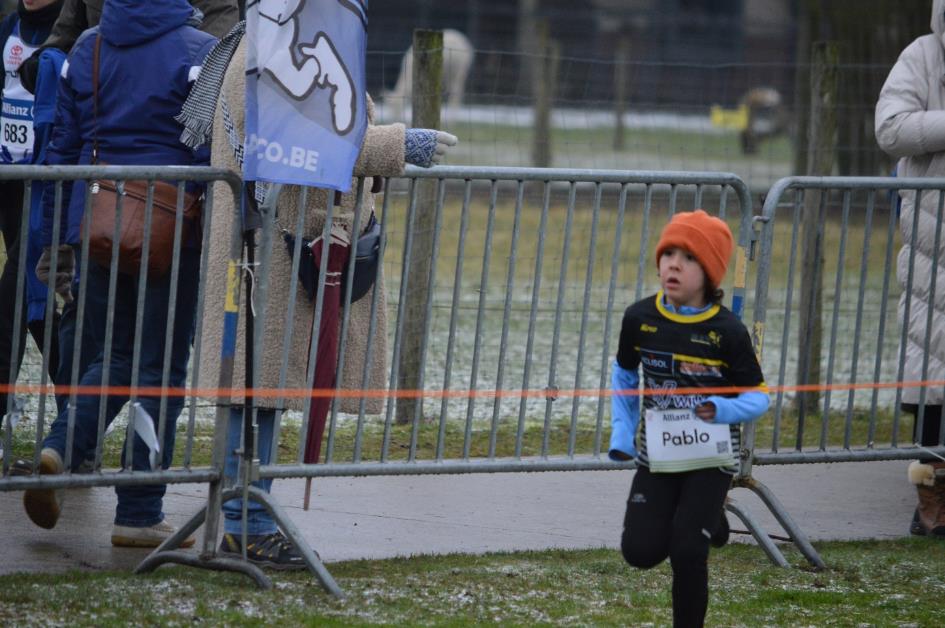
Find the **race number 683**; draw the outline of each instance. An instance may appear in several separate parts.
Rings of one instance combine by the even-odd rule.
[[[27,143],[29,130],[28,125],[12,123],[4,123],[3,128],[3,141],[8,143],[23,144]]]

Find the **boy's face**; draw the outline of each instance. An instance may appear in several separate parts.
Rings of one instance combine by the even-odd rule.
[[[697,259],[686,250],[678,247],[670,247],[663,252],[659,259],[658,267],[660,283],[664,294],[668,301],[676,307],[687,306],[698,308],[705,306],[705,290],[706,276]]]

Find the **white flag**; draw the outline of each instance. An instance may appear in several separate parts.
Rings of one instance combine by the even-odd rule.
[[[158,462],[158,456],[160,453],[160,447],[154,427],[154,420],[138,401],[133,405],[134,415],[134,431],[150,449],[149,460],[151,469],[154,470]]]

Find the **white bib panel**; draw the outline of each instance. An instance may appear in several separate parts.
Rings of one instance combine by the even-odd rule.
[[[33,111],[34,96],[22,85],[18,71],[21,63],[35,51],[38,47],[27,44],[20,38],[19,31],[21,25],[17,24],[7,41],[3,51],[5,77],[2,100],[2,113],[0,113],[0,163],[19,163],[29,161],[34,148]]]

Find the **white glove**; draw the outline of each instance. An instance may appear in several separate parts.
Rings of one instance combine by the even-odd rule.
[[[458,144],[458,138],[450,133],[438,130],[436,133],[436,146],[432,162],[439,165],[450,149]]]

